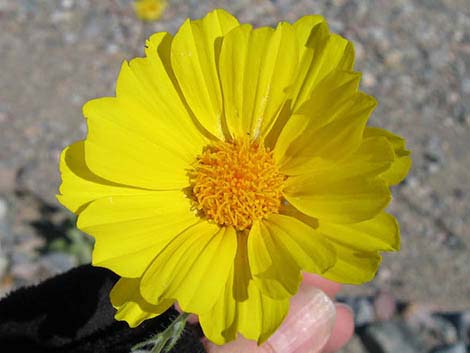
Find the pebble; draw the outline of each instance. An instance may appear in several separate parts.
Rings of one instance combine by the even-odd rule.
[[[4,198],[0,198],[0,222],[6,222],[7,213],[8,209],[7,201]]]
[[[436,348],[431,351],[431,353],[465,353],[469,352],[467,350],[468,347],[465,346],[464,343],[461,342],[453,345],[450,345],[439,347]]]
[[[463,78],[461,82],[461,89],[465,95],[470,95],[470,78]]]
[[[421,353],[426,351],[426,349],[422,343],[417,339],[417,333],[412,331],[406,324],[405,322],[399,321],[388,321],[384,322],[377,322],[366,326],[361,335],[362,342],[368,350],[369,352],[392,353]]]
[[[410,305],[404,313],[404,317],[408,325],[419,334],[420,337],[427,347],[437,347],[455,344],[461,341],[466,343],[465,336],[468,335],[468,317],[465,316],[465,312],[447,313],[440,312],[431,306],[417,305]]]
[[[458,332],[458,336],[461,341],[468,345],[470,344],[470,309],[460,312],[443,313],[436,314],[444,318],[453,324],[456,328]]]
[[[384,321],[385,320],[389,320],[393,317],[396,312],[397,304],[395,299],[391,293],[382,291],[374,298],[374,302],[373,302],[375,314],[378,320]]]
[[[374,322],[376,319],[375,311],[374,310],[374,306],[372,302],[372,298],[367,297],[363,296],[359,296],[357,297],[341,297],[337,299],[341,302],[343,302],[351,307],[354,313],[354,317],[355,325],[358,327]]]
[[[7,218],[8,206],[7,201],[3,198],[0,197],[0,279],[2,279],[7,272],[9,263],[8,258],[8,249],[7,251],[8,244],[11,239],[10,229]]]
[[[40,265],[48,272],[53,275],[65,272],[76,266],[77,264],[76,258],[72,255],[61,252],[52,252],[47,254],[40,259]]]
[[[5,193],[15,189],[16,173],[16,169],[6,165],[0,164],[0,193]]]
[[[355,303],[353,307],[355,314],[355,324],[358,326],[370,323],[375,320],[375,313],[373,305],[371,301],[367,298],[359,298]]]
[[[426,328],[430,332],[427,334],[432,334],[440,343],[447,344],[452,344],[457,342],[458,338],[458,333],[456,327],[448,320],[437,314],[433,314],[430,319]]]
[[[38,269],[36,264],[30,261],[24,261],[17,263],[13,262],[10,270],[10,274],[14,277],[18,284],[29,283],[34,283],[37,278],[37,271]]]
[[[5,255],[0,252],[0,280],[6,275],[8,268],[9,263],[8,260]]]

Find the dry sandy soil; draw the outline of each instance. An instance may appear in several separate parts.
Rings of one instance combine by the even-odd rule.
[[[170,0],[169,7],[160,21],[144,25],[135,18],[128,1],[64,0],[60,1],[0,0],[0,193],[5,225],[0,230],[6,259],[1,262],[4,289],[36,280],[34,249],[45,244],[36,227],[30,226],[46,214],[58,218],[67,214],[54,199],[59,184],[58,157],[62,147],[85,136],[86,130],[80,107],[90,98],[113,95],[115,82],[122,60],[142,55],[145,38],[155,31],[175,31],[186,17],[199,18],[212,8],[223,7],[233,12],[240,20],[259,25],[274,25],[281,20],[293,21],[304,14],[319,13],[326,17],[332,29],[354,42],[357,54],[356,69],[363,72],[362,89],[378,98],[379,104],[370,124],[387,128],[405,137],[413,154],[413,167],[407,180],[393,190],[395,197],[390,209],[400,220],[402,232],[401,252],[385,255],[383,264],[375,280],[364,286],[343,288],[344,295],[372,294],[379,290],[389,291],[399,301],[418,303],[442,310],[462,310],[470,307],[470,152],[470,8],[465,0],[413,0],[368,0],[296,1],[292,0],[194,1]],[[46,266],[52,274],[54,265]],[[47,214],[47,207],[55,211]]]

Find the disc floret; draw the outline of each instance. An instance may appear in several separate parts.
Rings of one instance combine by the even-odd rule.
[[[254,221],[261,219],[272,213],[277,213],[281,205],[283,185],[285,178],[279,171],[275,163],[272,152],[261,143],[249,141],[247,138],[225,142],[221,141],[206,147],[202,154],[198,156],[194,169],[190,174],[193,198],[197,209],[207,218],[222,226],[232,226],[239,230],[250,228]]]

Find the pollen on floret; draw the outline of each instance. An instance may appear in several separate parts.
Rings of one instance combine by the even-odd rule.
[[[253,142],[246,138],[225,142],[221,141],[206,147],[202,154],[198,156],[194,168],[190,173],[190,178],[192,189],[192,195],[195,206],[202,216],[222,226],[232,226],[239,231],[250,228],[254,221],[259,220],[272,213],[278,213],[283,197],[283,187],[286,177],[280,173],[274,161],[273,153],[261,143]]]

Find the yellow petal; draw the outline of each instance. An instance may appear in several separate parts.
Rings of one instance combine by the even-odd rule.
[[[96,238],[92,260],[94,265],[108,268],[124,277],[140,277],[145,269],[164,247],[179,233],[188,227],[198,222],[198,218],[190,210],[190,205],[182,191],[148,192],[144,195],[118,196],[104,197],[93,202],[79,215],[77,227]]]
[[[265,136],[274,123],[288,95],[287,88],[291,85],[293,76],[297,68],[297,44],[293,27],[287,23],[280,23],[276,29],[265,27],[253,30],[250,25],[243,25],[236,28],[225,36],[222,45],[220,56],[219,71],[223,94],[226,120],[228,127],[233,137],[243,137],[249,135],[254,138]]]
[[[232,227],[222,228],[202,220],[201,222],[185,230],[171,241],[166,248],[159,253],[143,275],[141,285],[141,292],[144,298],[151,303],[157,303],[163,298],[175,298],[184,311],[198,314],[209,311],[214,304],[228,278],[229,272],[236,253],[236,232]]]
[[[281,211],[299,219],[315,228],[334,249],[336,256],[336,260],[334,265],[321,275],[324,277],[340,283],[360,284],[371,280],[374,276],[380,264],[381,258],[377,250],[393,251],[399,249],[399,229],[398,224],[393,216],[383,213],[371,220],[355,224],[341,225],[322,222],[308,216],[298,211],[290,205],[284,205]]]
[[[411,152],[406,148],[404,139],[386,130],[373,127],[367,127],[364,132],[364,137],[379,137],[386,138],[393,147],[395,155],[395,159],[390,168],[380,176],[390,185],[395,185],[401,182],[407,175],[412,165]]]
[[[308,15],[302,17],[296,21],[293,25],[295,30],[298,43],[299,47],[299,59],[304,60],[308,57],[308,53],[312,51],[310,47],[308,46],[309,40],[312,34],[312,31],[318,24],[326,22],[322,16],[318,15]],[[307,67],[309,65],[303,65]]]
[[[376,252],[368,252],[358,251],[349,247],[343,246],[335,242],[330,242],[334,245],[337,256],[337,260],[334,266],[321,276],[336,282],[348,284],[361,284],[369,281],[373,279],[378,269],[381,262],[381,256]]]
[[[324,17],[317,15],[310,15],[308,16],[304,16],[293,24],[297,43],[298,59],[297,72],[292,75],[293,79],[292,84],[288,87],[289,99],[290,97],[289,104],[284,104],[275,123],[266,137],[264,143],[271,148],[275,145],[281,131],[286,123],[290,118],[293,113],[291,108],[298,108],[296,104],[296,96],[302,93],[301,91],[303,82],[308,73],[312,59],[313,54],[313,50],[306,46],[311,35],[313,28],[318,24],[325,22]],[[307,92],[306,97],[310,96],[311,92]]]
[[[201,20],[187,21],[180,28],[173,41],[171,51],[171,63],[183,94],[188,105],[198,120],[207,131],[222,139],[224,135],[222,129],[222,97],[217,69],[217,65],[222,37],[239,24],[235,18],[224,10],[214,10]]]
[[[247,238],[245,234],[241,234],[237,238],[238,242],[236,258],[232,265],[228,279],[215,304],[209,312],[199,315],[200,323],[206,337],[216,344],[223,344],[236,338],[237,332],[241,333],[245,338],[255,340],[260,344],[267,340],[280,325],[287,314],[289,306],[289,299],[275,300],[263,295],[251,278],[247,252]]]
[[[222,345],[236,338],[238,329],[236,319],[238,315],[238,306],[233,294],[234,276],[233,264],[227,281],[218,298],[215,300],[214,305],[210,311],[198,315],[200,324],[205,336],[212,342],[219,345]]]
[[[115,182],[154,190],[175,189],[180,189],[188,185],[188,178],[185,171],[190,165],[188,155],[184,155],[177,150],[174,137],[170,142],[168,138],[161,138],[159,133],[152,139],[134,129],[119,123],[124,120],[131,121],[132,117],[139,117],[139,106],[131,106],[126,102],[112,98],[102,98],[90,101],[84,106],[84,113],[88,120],[88,134],[85,143],[85,159],[92,172],[104,178]],[[135,120],[135,127],[139,126],[139,122],[148,121],[140,118]]]
[[[130,63],[124,62],[117,82],[116,94],[118,98],[103,98],[90,101],[83,108],[84,115],[87,119],[89,133],[85,142],[86,160],[88,167],[96,174],[111,181],[151,189],[170,189],[181,188],[187,185],[187,177],[184,171],[207,143],[193,121],[181,100],[172,78],[172,73],[168,71],[169,50],[172,36],[164,33],[158,33],[151,37],[148,44],[147,57],[134,59]]]
[[[248,252],[250,267],[256,284],[263,294],[275,299],[283,299],[288,298],[296,293],[300,284],[301,280],[300,268],[297,264],[292,256],[279,239],[279,233],[271,234],[270,229],[261,222],[256,222],[250,231],[248,238]]]
[[[285,194],[287,201],[300,211],[312,217],[329,222],[340,223],[355,223],[370,219],[377,215],[387,206],[391,199],[391,193],[386,183],[379,178],[365,179],[360,176],[351,178],[336,176],[332,178],[326,173],[320,178],[312,178],[307,175],[303,176],[291,177],[286,180]]]
[[[298,20],[294,25],[300,45],[299,70],[292,89],[292,98],[291,107],[294,112],[305,102],[309,99],[315,86],[330,73],[334,70],[352,70],[354,63],[354,50],[351,42],[336,34],[330,34],[327,23],[321,17],[315,16],[308,16]]]
[[[283,129],[274,150],[274,156],[283,172],[289,174],[298,173],[297,169],[307,162],[315,158],[320,158],[332,160],[340,160],[355,152],[362,143],[363,133],[367,120],[377,104],[374,98],[360,92],[354,92],[358,75],[342,75],[343,81],[338,81],[345,85],[336,86],[332,83],[321,87],[325,87],[316,99],[315,96],[300,109],[298,114],[292,116]],[[340,93],[335,95],[321,96],[326,92],[336,92]]]
[[[300,268],[309,272],[321,273],[332,266],[335,261],[335,256],[334,249],[328,243],[323,240],[322,236],[311,227],[297,219],[296,218],[280,214],[272,214],[263,221],[264,226],[268,229],[271,234],[289,253],[296,262]]]
[[[199,132],[194,128],[190,128],[192,122],[184,123],[185,119],[183,115],[162,118],[162,114],[167,114],[167,110],[157,108],[122,94],[117,98],[104,98],[92,100],[86,103],[83,109],[84,116],[87,117],[88,133],[85,143],[85,157],[87,165],[96,174],[106,179],[116,182],[149,189],[179,189],[188,185],[188,179],[185,171],[190,165],[206,143]],[[128,66],[124,64],[121,73],[121,77],[126,77],[132,75]],[[152,89],[144,89],[148,97]],[[158,94],[154,94],[154,98],[150,99],[157,101]]]
[[[110,293],[111,304],[118,310],[115,315],[115,319],[121,321],[126,321],[131,328],[136,327],[141,324],[144,320],[150,319],[159,315],[166,311],[173,305],[174,301],[166,299],[161,301],[156,306],[149,303],[140,295],[139,290],[140,278],[121,278],[114,286]]]
[[[237,332],[240,332],[245,338],[255,340],[260,344],[266,341],[279,327],[287,314],[289,307],[289,299],[275,300],[264,295],[260,291],[253,281],[249,281],[247,290],[248,294],[248,298],[244,301],[240,302],[234,300],[232,292],[232,282],[229,282],[214,306],[210,312],[199,315],[200,324],[206,337],[211,341],[219,345],[221,345],[233,340],[237,337]]]
[[[201,326],[206,336],[213,342],[218,344],[222,344],[235,339],[239,330],[238,325],[238,302],[249,300],[248,291],[248,286],[252,277],[248,260],[247,247],[247,233],[241,233],[237,235],[237,246],[234,260],[231,265],[228,277],[222,290],[210,311],[199,315]]]
[[[170,59],[173,37],[167,33],[160,32],[153,35],[146,41],[145,58],[136,58],[127,63],[123,63],[117,82],[116,94],[119,99],[124,101],[132,107],[130,117],[122,116],[119,123],[129,129],[134,130],[151,140],[156,140],[167,146],[170,139],[179,141],[177,145],[172,147],[186,158],[194,158],[194,153],[200,153],[202,147],[206,145],[208,141],[204,137],[186,108],[185,103],[180,96],[179,88],[171,66]]]
[[[391,145],[384,137],[373,137],[363,139],[361,144],[355,152],[338,161],[318,158],[305,159],[303,164],[298,163],[295,167],[288,171],[298,175],[308,175],[309,179],[318,178],[324,178],[328,177],[331,181],[338,179],[342,180],[348,178],[358,177],[367,178],[375,177],[388,170],[395,159],[395,156]]]
[[[246,339],[256,340],[258,344],[264,343],[279,327],[287,315],[289,307],[289,298],[280,300],[272,299],[262,294],[253,281],[248,282],[248,299],[238,303],[238,313],[237,317],[238,323],[238,330]]]
[[[233,326],[228,329],[225,333],[225,338],[230,340],[235,338],[229,334],[235,335],[238,331],[247,339],[255,340],[260,344],[269,338],[280,325],[287,314],[289,306],[289,299],[276,300],[270,298],[262,293],[260,289],[255,284],[251,273],[247,245],[247,236],[244,234],[237,237],[238,243],[237,252],[233,269],[233,288],[229,288],[232,284],[228,283],[226,287],[227,293],[222,293],[223,296],[233,295],[236,305]],[[215,310],[219,310],[215,306]]]
[[[400,244],[400,235],[398,222],[392,215],[382,212],[373,219],[362,222],[346,225],[323,222],[319,222],[318,232],[331,239],[348,247],[361,251],[369,252],[380,251],[394,251],[399,250]]]
[[[315,131],[324,126],[336,118],[342,118],[336,114],[348,101],[353,100],[358,91],[360,79],[360,74],[353,72],[347,72],[339,70],[334,70],[314,87],[311,93],[311,97],[294,113],[285,105],[275,127],[279,130],[280,137],[272,139],[276,142],[275,156],[277,160],[281,160],[290,144],[307,132]],[[284,126],[280,123],[284,121]]]
[[[83,141],[79,141],[64,149],[60,158],[60,169],[62,181],[59,190],[60,194],[56,197],[62,204],[73,212],[79,214],[88,203],[97,199],[108,196],[131,195],[136,195],[148,193],[148,190],[133,187],[111,182],[96,175],[91,172],[85,162],[84,145]]]

